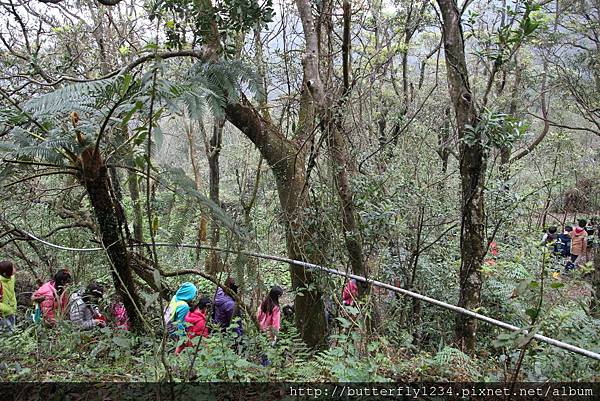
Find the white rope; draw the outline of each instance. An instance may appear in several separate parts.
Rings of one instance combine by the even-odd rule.
[[[46,245],[50,247],[55,248],[61,250],[77,252],[95,252],[104,250],[104,248],[75,248],[65,247],[60,245],[54,244],[37,237],[32,234],[20,229],[19,230],[19,231],[25,234],[33,239]]]
[[[416,299],[448,309],[514,332],[521,332],[526,335],[528,331],[508,323],[483,315],[461,307],[454,305],[411,291],[375,280],[310,263],[291,259],[279,256],[270,255],[247,251],[237,251],[202,245],[186,244],[179,244],[163,243],[159,242],[154,244],[158,246],[188,248],[211,250],[227,253],[238,253],[248,256],[271,260],[282,262],[304,267],[309,269],[323,271],[328,273],[353,279],[409,296]],[[595,352],[578,347],[540,334],[534,334],[533,337],[537,340],[568,351],[600,361],[600,354]],[[51,247],[62,250],[78,252],[93,252],[102,251],[104,248],[71,248],[58,245],[45,241],[25,231],[20,230],[33,239]],[[137,244],[134,246],[146,246],[151,244]]]

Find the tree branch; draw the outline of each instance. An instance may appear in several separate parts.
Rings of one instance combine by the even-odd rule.
[[[544,69],[541,92],[541,106],[544,125],[543,129],[538,135],[526,148],[521,150],[513,155],[509,162],[511,163],[519,160],[531,152],[545,137],[549,131],[550,127],[550,124],[548,120],[548,111],[549,107],[547,104],[546,94],[547,72],[547,64],[545,61],[544,65]]]

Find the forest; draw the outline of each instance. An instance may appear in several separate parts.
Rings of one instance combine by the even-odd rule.
[[[587,0],[1,0],[0,17],[0,382],[491,382],[595,382],[600,380],[600,59],[600,1]]]

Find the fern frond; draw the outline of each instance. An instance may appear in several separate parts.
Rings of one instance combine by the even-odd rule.
[[[202,207],[210,211],[212,217],[219,221],[239,238],[244,240],[247,236],[244,230],[237,226],[231,217],[226,214],[219,206],[196,190],[194,181],[189,177],[185,173],[181,168],[166,168],[166,175],[170,181],[176,185],[175,192],[180,196],[193,199]]]
[[[186,231],[189,226],[190,226],[192,206],[191,202],[187,202],[176,211],[177,217],[175,223],[169,227],[170,236],[169,238],[169,242],[174,243],[178,245],[182,243],[185,237]]]
[[[32,98],[23,105],[23,109],[37,119],[44,120],[49,118],[53,119],[59,116],[64,116],[74,110],[93,114],[97,113],[96,97],[110,93],[108,88],[115,85],[117,77],[104,80],[72,84],[43,95]]]

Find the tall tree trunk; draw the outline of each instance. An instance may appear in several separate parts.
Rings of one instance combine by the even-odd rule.
[[[306,179],[305,166],[307,151],[304,145],[308,137],[307,133],[312,133],[312,125],[307,126],[306,121],[315,121],[311,103],[306,101],[308,83],[305,78],[300,109],[300,123],[294,140],[286,139],[280,129],[274,126],[272,122],[253,107],[249,101],[242,95],[239,103],[229,103],[225,108],[226,118],[253,142],[267,162],[274,173],[286,230],[287,253],[290,258],[315,262],[319,262],[318,242],[314,239],[312,229],[306,226],[306,214],[309,204],[306,192]],[[296,323],[304,341],[311,347],[318,347],[324,344],[326,329],[324,306],[321,291],[317,288],[312,272],[296,265],[290,266],[293,289],[302,293],[295,297]],[[217,50],[221,49],[215,14],[210,0],[195,0],[212,17],[210,30],[206,35],[205,40],[208,46]],[[210,190],[212,199],[218,201],[218,151],[212,159]],[[222,130],[222,124],[215,124],[210,148],[220,151]],[[210,241],[214,241],[216,232],[214,230]]]
[[[247,200],[246,199],[247,181],[249,178],[245,175],[241,182],[240,189],[240,203],[244,212],[244,224],[247,230],[252,233],[255,233],[255,227],[252,215],[252,211],[256,202],[261,176],[262,165],[264,160],[262,156],[260,156],[254,177],[252,188]],[[250,307],[253,308],[257,307],[260,303],[264,294],[265,289],[265,285],[260,273],[260,266],[258,258],[249,258],[246,263],[248,275],[254,280],[254,289]]]
[[[437,0],[442,15],[444,44],[449,90],[455,112],[460,143],[459,148],[459,167],[461,179],[461,252],[459,306],[469,309],[475,309],[480,306],[480,296],[482,281],[480,268],[486,251],[485,242],[484,184],[486,167],[486,157],[480,135],[467,129],[468,126],[477,127],[478,117],[474,105],[473,95],[470,87],[465,55],[463,36],[458,5],[455,0]],[[459,313],[456,318],[455,337],[460,348],[472,353],[476,344],[477,321]]]
[[[82,154],[80,161],[81,172],[79,179],[86,189],[101,233],[102,241],[112,266],[111,273],[117,293],[122,299],[128,314],[133,330],[140,332],[142,328],[142,320],[139,313],[142,304],[137,293],[131,272],[129,256],[124,239],[118,225],[117,217],[117,210],[110,192],[110,185],[107,168],[104,164],[99,154],[89,147]]]
[[[220,204],[220,172],[219,159],[222,143],[222,137],[225,120],[217,118],[213,120],[213,128],[207,152],[209,168],[209,193],[210,199],[218,205]],[[207,263],[208,272],[215,273],[221,270],[221,266],[219,254],[215,251],[210,251]],[[210,224],[210,233],[209,240],[212,247],[217,247],[220,237],[220,228],[216,220],[217,219],[213,219]]]
[[[205,149],[207,156],[209,168],[209,197],[215,204],[220,205],[220,174],[219,159],[222,143],[222,137],[225,119],[215,117],[213,121],[212,134],[209,142],[206,138],[208,136],[203,132],[205,140]],[[194,0],[200,10],[201,8],[207,16],[212,16],[209,21],[209,25],[207,31],[203,33],[203,40],[207,46],[214,50],[214,60],[218,58],[222,51],[221,37],[218,28],[215,11],[212,0]],[[219,253],[211,249],[208,254],[206,262],[206,267],[209,272],[213,274],[221,270],[221,265]],[[215,217],[210,221],[209,236],[209,244],[214,247],[218,246],[220,235],[220,228]],[[201,129],[204,129],[203,123],[200,121]]]
[[[515,54],[515,64],[516,62],[515,72],[514,83],[512,88],[508,114],[512,117],[516,117],[518,102],[518,97],[520,92],[520,88],[522,73],[522,68],[519,64],[517,57],[517,54]],[[511,154],[511,149],[510,145],[508,146],[502,146],[500,150],[500,154],[501,172],[506,176],[507,174],[505,166],[510,162]]]
[[[128,187],[132,203],[134,222],[133,220],[134,237],[135,241],[140,242],[144,242],[143,227],[143,217],[141,208],[140,197],[140,191],[138,178],[134,171],[128,170]]]
[[[451,127],[450,121],[451,115],[451,108],[447,106],[444,112],[445,117],[443,127],[438,133],[438,145],[437,152],[440,158],[442,163],[441,168],[441,172],[444,177],[447,173],[450,151]],[[444,191],[445,185],[445,180],[441,180],[440,185],[440,190]]]
[[[314,20],[309,3],[305,0],[296,0],[297,5],[302,21],[306,43],[306,56],[303,62],[305,77],[311,84],[309,87],[322,120],[323,125],[328,131],[328,142],[336,187],[340,201],[342,221],[346,248],[349,255],[353,273],[359,275],[365,275],[365,266],[363,258],[362,241],[352,193],[349,183],[349,173],[352,169],[351,156],[348,151],[342,132],[343,128],[341,109],[345,106],[345,102],[350,91],[350,20],[351,10],[349,1],[343,1],[344,25],[344,31],[342,47],[343,63],[343,92],[339,102],[334,106],[331,99],[327,96],[321,77],[318,57],[318,39],[315,31]],[[368,286],[359,286],[361,295],[368,291]],[[331,17],[331,10],[323,9],[326,19]],[[332,59],[327,59],[328,65],[332,65]]]
[[[288,258],[318,263],[321,258],[316,240],[313,238],[315,234],[307,223],[308,219],[306,213],[310,205],[307,198],[305,164],[308,150],[303,146],[305,139],[303,135],[293,140],[286,139],[277,127],[263,117],[243,96],[240,103],[227,105],[226,110],[227,119],[247,136],[256,146],[271,168],[275,178],[286,231],[286,243]],[[323,347],[327,328],[321,289],[316,286],[314,273],[299,266],[290,266],[293,289],[302,293],[295,298],[296,324],[305,343],[311,347]],[[305,116],[313,114],[305,87],[302,96],[301,116],[298,132],[312,132],[312,126],[308,123],[312,118]]]
[[[198,155],[196,143],[196,139],[194,135],[193,124],[192,120],[188,119],[185,123],[185,130],[188,141],[188,148],[190,160],[193,172],[196,191],[201,191],[202,184],[201,183],[201,172],[197,162],[198,160]],[[203,213],[200,211],[196,241],[196,245],[201,245],[206,239],[206,234],[207,220]],[[196,247],[196,264],[201,256],[201,249]]]
[[[333,127],[330,131],[330,136],[329,147],[333,166],[334,178],[340,202],[340,206],[342,219],[342,228],[344,232],[344,239],[353,273],[357,275],[365,275],[366,271],[363,256],[363,244],[358,222],[358,217],[355,208],[352,190],[350,189],[348,170],[350,156],[347,151],[343,136],[340,131],[339,127]],[[361,294],[365,292],[367,287],[363,286],[358,286]]]
[[[346,248],[349,255],[352,270],[354,274],[363,276],[367,274],[363,256],[363,243],[359,225],[359,218],[355,207],[353,193],[349,184],[349,175],[354,172],[354,162],[348,149],[349,147],[344,138],[343,132],[342,109],[346,106],[346,102],[351,90],[350,81],[351,69],[350,65],[351,27],[351,6],[349,0],[343,0],[343,38],[342,42],[343,92],[331,125],[329,146],[332,160],[334,165],[334,177],[341,206],[342,224]],[[365,295],[368,290],[367,286],[359,285],[359,296]]]

